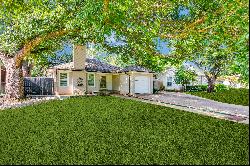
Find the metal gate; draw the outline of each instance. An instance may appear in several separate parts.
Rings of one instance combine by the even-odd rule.
[[[53,95],[54,93],[54,82],[53,78],[41,77],[25,77],[24,80],[24,92],[25,96],[30,95]]]

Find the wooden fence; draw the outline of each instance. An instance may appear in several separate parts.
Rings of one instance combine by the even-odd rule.
[[[25,77],[24,80],[24,92],[25,96],[30,95],[54,95],[54,82],[53,78],[41,77]]]

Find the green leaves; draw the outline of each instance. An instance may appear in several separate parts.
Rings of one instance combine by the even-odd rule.
[[[175,75],[175,82],[178,84],[185,85],[189,84],[193,81],[195,81],[195,79],[197,76],[197,75],[194,71],[187,69],[184,68],[184,66],[181,66],[177,71]]]
[[[230,89],[225,89],[221,91],[211,92],[213,93],[201,92],[187,92],[187,93],[198,96],[205,98],[210,99],[221,102],[226,103],[234,104],[239,105],[249,106],[249,91],[248,89],[240,88],[239,89],[233,88],[228,88]],[[217,84],[216,86],[218,86]]]
[[[166,0],[159,1],[151,0],[144,0],[138,1],[130,0],[116,1],[110,0],[105,12],[104,9],[104,0],[66,0],[27,0],[23,1],[17,0],[6,0],[1,3],[0,8],[0,51],[13,57],[19,51],[28,43],[36,38],[43,37],[53,32],[64,30],[69,32],[61,36],[43,40],[37,47],[43,46],[51,51],[42,50],[45,52],[54,52],[58,47],[48,45],[53,45],[57,46],[64,41],[71,41],[72,43],[85,44],[88,42],[93,42],[100,45],[111,54],[115,53],[125,57],[131,58],[139,64],[156,71],[162,70],[168,63],[177,62],[177,63],[187,57],[194,59],[199,55],[204,56],[203,60],[209,57],[209,62],[216,61],[216,57],[222,54],[230,54],[233,52],[240,52],[240,54],[247,54],[248,50],[247,39],[241,36],[248,36],[249,32],[248,23],[248,3],[240,1],[217,1],[195,0],[190,1],[176,0],[172,1]],[[163,39],[171,38],[173,50],[171,56],[165,56],[157,51],[154,39],[159,37]],[[126,44],[122,47],[113,47],[105,43],[105,35],[109,34],[114,31],[118,38],[126,38]],[[34,47],[31,53],[39,55],[44,54]],[[221,44],[228,45],[224,51],[218,49]],[[181,15],[182,10],[186,10],[186,14]]]

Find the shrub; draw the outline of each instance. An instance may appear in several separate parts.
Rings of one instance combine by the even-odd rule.
[[[206,91],[208,87],[208,85],[195,85],[193,86],[186,86],[186,91],[191,92]],[[215,84],[215,89],[213,89],[217,92],[228,90],[229,90],[229,87],[223,84]]]
[[[101,89],[103,90],[99,90],[98,95],[103,96],[109,96],[111,92],[110,91],[106,89]]]
[[[153,83],[153,93],[155,93],[159,91],[163,85],[162,81],[156,80],[154,80]]]
[[[207,85],[197,85],[193,86],[186,86],[186,91],[192,92],[195,91],[193,92],[198,91],[206,91],[208,87]]]
[[[229,87],[223,84],[215,84],[215,91],[217,92],[222,91],[229,90]]]
[[[196,76],[197,78],[197,73],[196,75],[195,71],[186,69],[185,68],[184,66],[181,66],[177,71],[175,75],[175,82],[178,84],[180,84],[184,87],[182,88],[186,88],[183,86],[189,84],[194,81],[195,81]]]
[[[173,92],[181,92],[181,90],[175,89],[167,89],[164,91]]]
[[[213,93],[201,92],[197,92],[193,91],[191,92],[187,92],[187,93],[198,96],[205,98],[206,98],[221,102],[226,103],[240,105],[249,106],[249,91],[248,89],[240,88],[239,89],[235,88],[229,88],[228,90],[212,92]]]

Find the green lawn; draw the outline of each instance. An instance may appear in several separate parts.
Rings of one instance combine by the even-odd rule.
[[[0,112],[0,164],[107,164],[221,164],[249,164],[249,126],[228,121],[177,110],[160,106],[124,99],[107,96],[99,96],[95,97],[84,97],[53,101],[37,105],[26,107],[20,109],[6,110]]]
[[[250,90],[241,88],[239,89],[231,88],[231,89],[223,91],[209,93],[205,92],[186,92],[186,93],[198,96],[205,98],[210,99],[221,102],[226,103],[234,104],[239,105],[249,106],[249,91]]]

